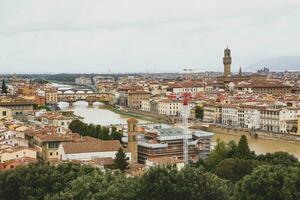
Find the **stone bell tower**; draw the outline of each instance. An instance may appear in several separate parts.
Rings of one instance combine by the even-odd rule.
[[[231,51],[228,47],[227,45],[227,47],[224,51],[223,63],[224,65],[224,77],[230,77],[231,75],[231,60],[232,62],[231,55]]]
[[[139,162],[138,161],[137,142],[137,126],[138,120],[134,119],[135,118],[131,118],[127,120],[128,128],[128,149],[131,153],[131,164]]]

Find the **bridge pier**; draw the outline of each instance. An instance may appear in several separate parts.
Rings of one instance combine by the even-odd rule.
[[[92,101],[88,101],[88,105],[89,107],[93,107],[94,102]]]
[[[72,101],[67,102],[69,103],[69,107],[73,107],[74,106],[74,102]]]

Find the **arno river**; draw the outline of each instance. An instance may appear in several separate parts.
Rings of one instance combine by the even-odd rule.
[[[76,102],[72,108],[69,108],[67,103],[60,102],[59,107],[63,110],[73,110],[75,115],[81,116],[86,123],[91,123],[103,125],[118,124],[126,124],[126,121],[129,117],[114,113],[114,112],[99,107],[100,103],[95,103],[93,107],[88,107],[87,102]],[[284,141],[279,141],[256,139],[249,137],[248,138],[249,145],[252,151],[253,150],[258,154],[269,152],[282,151],[286,151],[293,154],[300,159],[300,144],[295,143],[291,143]],[[217,139],[227,142],[233,140],[238,141],[239,137],[238,136],[222,134],[214,134],[214,145]],[[142,123],[148,123],[145,121],[139,121]]]

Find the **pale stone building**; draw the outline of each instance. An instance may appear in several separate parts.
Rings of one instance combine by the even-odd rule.
[[[98,158],[110,158],[114,159],[118,150],[122,147],[121,143],[117,140],[102,140],[94,139],[96,140],[78,141],[63,143],[61,143],[58,149],[59,160],[65,161],[70,160],[76,160],[85,161],[92,160]],[[126,156],[130,159],[131,155],[127,151]]]
[[[223,105],[222,108],[222,124],[230,126],[237,127],[239,126],[238,107],[234,105]]]
[[[141,110],[144,111],[150,112],[150,100],[142,100]]]
[[[203,121],[206,122],[219,123],[221,122],[222,114],[222,109],[221,105],[217,104],[205,104],[204,107],[204,114]]]
[[[128,97],[127,96],[128,100],[128,107],[130,108],[141,109],[142,105],[142,101],[144,100],[148,100],[150,99],[150,95],[152,95],[148,92],[144,91],[132,91],[127,93]]]
[[[58,101],[58,94],[57,90],[53,89],[48,89],[50,90],[45,91],[45,94],[46,104],[56,104]]]
[[[181,109],[183,104],[182,101],[176,100],[167,99],[163,99],[163,100],[158,101],[158,113],[163,115],[174,116],[179,116],[180,114]]]
[[[0,120],[3,119],[7,118],[11,118],[12,116],[12,110],[4,107],[0,107]]]
[[[25,147],[8,147],[10,148],[5,148],[0,150],[0,163],[3,163],[7,161],[22,158],[27,157],[36,159],[37,158],[37,154],[36,150],[31,148]]]

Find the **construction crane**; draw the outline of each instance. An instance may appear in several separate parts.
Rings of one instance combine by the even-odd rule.
[[[191,71],[192,73],[193,69],[186,68],[185,67],[184,72],[186,72],[186,80],[187,80],[191,81],[192,77],[191,76]]]
[[[186,76],[186,80],[188,81],[192,81],[193,76],[193,72],[194,73],[204,72],[200,69],[196,69],[187,68],[183,69],[183,70]]]
[[[188,129],[188,118],[190,114],[190,110],[188,100],[188,93],[185,93],[184,95],[184,99],[182,108],[181,113],[182,122],[183,134],[183,158],[185,163],[188,164],[189,160],[188,159],[188,134],[189,136]]]

